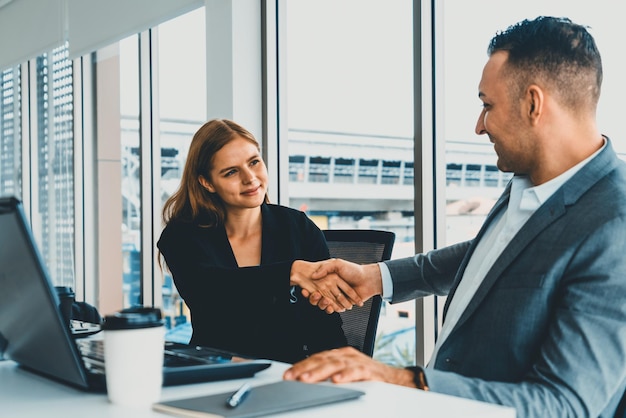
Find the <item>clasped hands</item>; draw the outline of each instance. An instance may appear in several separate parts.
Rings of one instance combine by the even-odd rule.
[[[377,294],[382,294],[382,280],[379,266],[375,264],[360,265],[339,259],[332,259],[314,263],[298,260],[291,265],[291,284],[300,286],[303,294],[313,304],[329,313],[342,312],[356,305],[361,306],[364,301]],[[335,383],[342,383],[363,380],[376,380],[415,388],[413,372],[403,368],[397,368],[377,361],[352,347],[343,347],[316,353],[286,369],[283,377],[287,380],[297,380],[310,383],[329,380]]]
[[[379,267],[375,264],[360,265],[340,259],[330,259],[318,262],[311,262],[296,260],[291,266],[291,284],[298,285],[302,290],[303,296],[309,299],[310,303],[329,313],[340,312],[351,309],[354,305],[362,306],[364,302],[374,295],[382,293],[382,288]]]

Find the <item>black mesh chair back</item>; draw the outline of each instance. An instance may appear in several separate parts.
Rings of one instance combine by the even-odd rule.
[[[388,231],[370,230],[324,230],[331,258],[339,258],[360,264],[374,263],[390,259],[396,234]],[[343,323],[343,329],[349,345],[370,356],[373,354],[379,316],[382,304],[382,298],[378,295],[368,300],[362,307],[355,306],[350,310],[340,313]]]

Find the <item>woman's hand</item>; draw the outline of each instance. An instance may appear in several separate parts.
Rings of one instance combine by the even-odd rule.
[[[382,286],[380,270],[377,264],[360,265],[340,259],[331,259],[313,263],[298,260],[293,263],[291,271],[291,279],[293,284],[299,285],[302,289],[303,296],[308,298],[310,303],[329,313],[349,309],[354,305],[362,306],[363,302],[373,296],[382,293]]]
[[[355,305],[363,305],[363,300],[354,289],[336,274],[330,274],[318,275],[313,279],[315,273],[320,267],[321,262],[309,262],[301,260],[297,260],[292,264],[290,280],[291,284],[299,286],[302,290],[303,296],[308,298],[311,295],[316,295],[315,303],[311,303],[318,306],[327,313],[340,312],[350,309]]]

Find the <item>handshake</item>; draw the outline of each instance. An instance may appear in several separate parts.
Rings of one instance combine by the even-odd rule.
[[[351,309],[354,305],[362,306],[364,301],[378,294],[382,294],[382,285],[380,269],[377,264],[360,265],[340,259],[330,259],[318,262],[310,262],[297,260],[292,264],[290,276],[290,284],[300,286],[304,297],[309,299],[310,303],[329,313],[340,312]]]
[[[382,294],[382,280],[380,268],[377,263],[361,265],[339,259],[331,259],[318,262],[295,261],[292,265],[290,274],[291,284],[301,287],[303,296],[309,299],[310,303],[329,313],[340,312],[351,309],[355,305],[361,306],[363,302],[378,294]],[[399,368],[380,362],[350,346],[346,346],[316,353],[294,364],[284,372],[283,379],[288,380],[295,380],[310,383],[329,381],[339,383],[368,380],[381,381],[416,388],[414,371],[406,368]]]

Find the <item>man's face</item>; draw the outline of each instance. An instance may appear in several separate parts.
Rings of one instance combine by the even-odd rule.
[[[522,113],[521,100],[513,99],[510,90],[502,70],[508,56],[507,52],[500,51],[493,54],[485,65],[479,87],[479,97],[483,104],[483,108],[477,121],[475,133],[479,135],[486,134],[494,145],[494,149],[498,156],[497,167],[504,172],[513,172],[517,174],[528,174],[534,159],[534,142],[530,136],[530,132]]]

